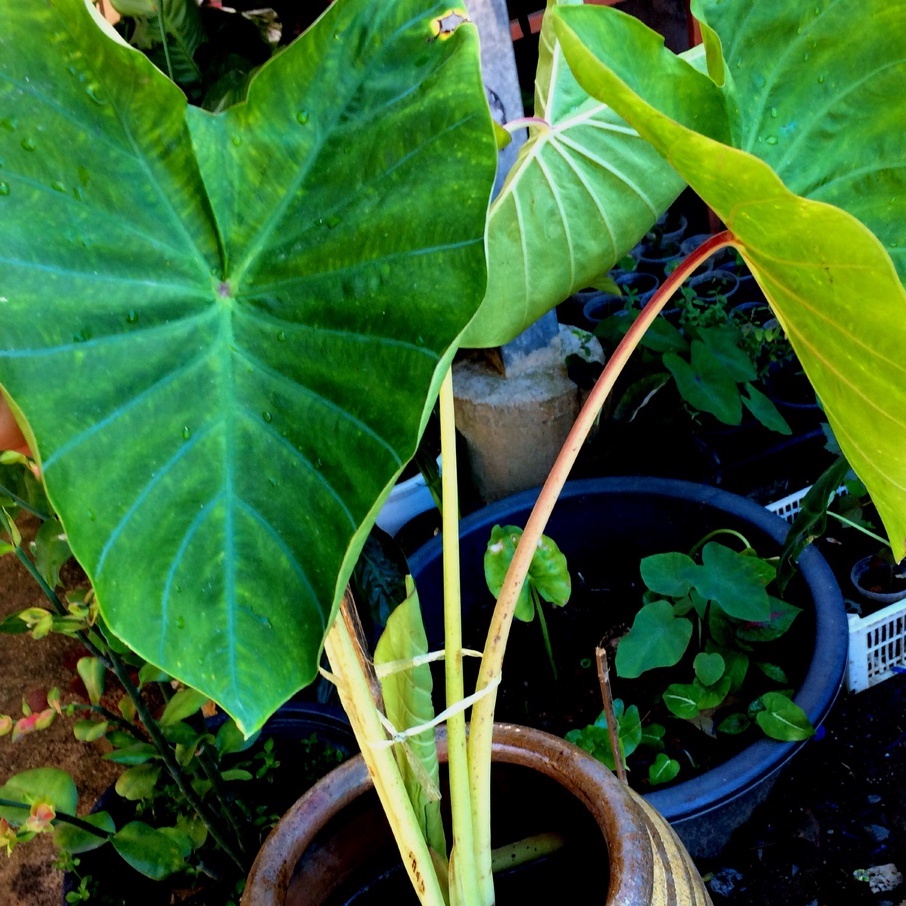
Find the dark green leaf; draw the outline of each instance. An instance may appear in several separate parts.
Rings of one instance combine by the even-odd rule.
[[[51,588],[56,588],[60,583],[59,575],[62,565],[73,556],[59,519],[49,518],[42,523],[35,535],[35,564],[40,574]]]
[[[726,668],[726,664],[722,655],[718,653],[706,653],[702,652],[696,655],[693,664],[696,676],[701,683],[706,686],[710,686],[718,682],[724,675]]]
[[[745,393],[741,398],[744,406],[751,412],[760,423],[770,430],[777,432],[783,435],[792,435],[792,430],[771,399],[759,391],[751,384],[745,384]]]
[[[737,638],[747,642],[769,642],[781,637],[787,632],[795,619],[801,613],[802,609],[772,596],[769,596],[771,614],[767,621],[745,623],[737,628]]]
[[[617,673],[620,677],[634,678],[655,667],[672,666],[677,663],[685,652],[692,635],[693,627],[691,621],[685,618],[676,618],[672,607],[668,601],[656,601],[644,606],[636,616],[631,629],[619,642],[615,661]]]
[[[673,376],[681,396],[693,408],[709,413],[725,424],[737,425],[741,422],[742,411],[739,393],[736,383],[726,372],[719,361],[709,353],[701,341],[695,339],[691,345],[689,362],[672,353],[666,354],[662,360]]]
[[[680,597],[687,594],[693,585],[699,568],[688,554],[670,552],[647,556],[641,560],[640,567],[641,576],[647,587],[656,594],[671,597]]]
[[[4,331],[0,382],[28,420],[50,496],[111,628],[143,657],[222,704],[248,733],[317,673],[322,639],[381,501],[412,454],[459,335],[478,307],[485,288],[484,231],[497,156],[478,64],[475,27],[463,25],[447,40],[429,41],[431,17],[447,9],[426,0],[347,0],[332,5],[311,30],[259,69],[245,102],[216,115],[186,105],[184,95],[140,54],[103,34],[83,0],[34,3],[0,0],[0,86],[6,86],[0,133]]]
[[[699,338],[708,352],[721,367],[726,375],[734,381],[739,383],[754,380],[756,376],[755,368],[751,360],[744,350],[739,347],[741,336],[737,328],[731,325],[720,326],[703,328],[698,331]]]
[[[829,503],[837,494],[840,487],[850,468],[846,459],[841,454],[814,482],[800,503],[800,509],[794,518],[781,555],[778,577],[778,584],[782,592],[795,572],[795,565],[806,546],[826,533],[827,513]]]
[[[148,743],[133,743],[120,748],[115,749],[107,753],[102,757],[119,764],[134,765],[139,765],[158,757],[158,753],[155,747]]]
[[[770,679],[778,683],[785,684],[789,684],[789,678],[785,670],[779,665],[772,663],[760,661],[756,661],[755,666],[766,676]]]
[[[721,721],[717,727],[717,731],[729,735],[738,735],[743,733],[750,728],[752,722],[750,718],[741,713],[734,713]]]
[[[764,563],[756,558],[739,553],[714,541],[707,543],[702,551],[702,568],[696,580],[696,587],[703,596],[718,605],[729,616],[737,619],[759,622],[769,619],[771,612],[769,597],[766,591]]]

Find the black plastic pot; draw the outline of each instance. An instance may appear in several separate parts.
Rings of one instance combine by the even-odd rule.
[[[276,758],[284,758],[280,776],[282,780],[274,791],[273,814],[280,815],[307,789],[323,775],[324,771],[309,771],[309,766],[299,762],[293,745],[316,734],[319,740],[338,750],[346,759],[358,753],[358,746],[346,715],[338,706],[302,701],[291,701],[282,706],[268,721],[262,731],[262,739],[274,739]],[[101,903],[128,906],[166,906],[173,901],[174,889],[183,888],[190,889],[198,883],[180,876],[156,882],[134,870],[114,852],[108,843],[103,848],[80,855],[79,874],[103,879]],[[121,798],[111,786],[101,797],[92,811],[109,811],[118,828],[136,817],[135,804]],[[232,890],[217,888],[206,891],[199,885],[201,891],[199,898],[185,900],[191,904],[208,904],[231,895]],[[79,881],[74,874],[66,873],[63,882],[63,902],[65,906],[67,894],[78,889]],[[223,722],[223,718],[208,721],[213,730]],[[256,806],[269,804],[264,802],[255,802]]]
[[[906,561],[896,566],[876,555],[872,555],[861,559],[853,565],[850,576],[853,585],[863,600],[878,608],[906,600],[906,579],[902,578],[906,570]]]
[[[637,568],[642,557],[655,552],[687,550],[710,530],[727,527],[741,531],[764,557],[779,553],[789,526],[783,520],[751,501],[718,489],[679,480],[631,477],[593,479],[568,483],[545,533],[555,539],[566,555],[573,575],[583,574],[588,581],[603,581],[606,575]],[[646,800],[669,820],[694,858],[717,855],[735,828],[742,824],[767,794],[779,771],[805,743],[785,743],[763,738],[705,774],[645,795]],[[800,570],[789,592],[801,604],[813,603],[812,622],[805,638],[803,656],[809,660],[795,698],[816,727],[822,722],[840,691],[846,662],[848,634],[842,595],[831,570],[816,549],[806,549],[800,561]],[[465,620],[490,599],[483,578],[483,557],[490,531],[495,524],[524,525],[538,492],[530,491],[495,503],[467,517],[461,524],[461,550]],[[423,606],[429,638],[441,636],[438,622],[441,581],[441,542],[438,537],[417,551],[409,560]]]

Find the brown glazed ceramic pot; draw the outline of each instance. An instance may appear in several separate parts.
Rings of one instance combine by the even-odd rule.
[[[566,835],[568,845],[552,856],[496,876],[498,903],[544,901],[558,895],[609,906],[701,906],[711,903],[692,861],[667,822],[599,762],[561,738],[539,731],[504,723],[495,726],[493,749],[493,806],[495,846],[551,829]],[[260,851],[249,877],[241,906],[343,906],[416,902],[362,758],[356,757],[331,773],[305,794],[282,819]],[[439,738],[442,762],[446,757],[445,739]]]

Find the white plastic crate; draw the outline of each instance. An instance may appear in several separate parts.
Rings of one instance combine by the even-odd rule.
[[[856,614],[848,614],[849,651],[845,680],[846,688],[852,692],[862,691],[881,682],[898,672],[906,672],[906,597],[866,617],[861,617]],[[801,508],[801,503],[809,488],[804,489],[767,505],[767,508],[791,523]],[[844,487],[837,489],[837,496],[846,492]]]
[[[865,618],[854,614],[848,615],[849,629],[849,651],[845,682],[848,689],[854,692],[863,691],[906,669],[906,597]]]

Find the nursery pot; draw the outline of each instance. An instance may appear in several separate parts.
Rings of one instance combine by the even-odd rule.
[[[690,859],[667,824],[602,765],[581,750],[550,734],[509,724],[497,724],[494,732],[492,774],[494,831],[514,840],[551,829],[565,834],[566,846],[551,855],[495,876],[498,904],[537,902],[566,892],[587,902],[625,906],[649,904],[706,904],[711,902]],[[341,906],[416,902],[362,757],[356,757],[333,772],[302,797],[283,818],[261,849],[248,880],[241,906]],[[445,736],[438,734],[441,762],[446,762]]]
[[[861,597],[868,602],[883,607],[906,599],[906,561],[895,566],[882,558],[873,555],[861,559],[853,565],[850,576],[852,582]]]
[[[674,550],[687,551],[708,532],[721,527],[740,531],[763,557],[779,554],[789,526],[784,520],[748,499],[712,487],[673,479],[628,477],[591,479],[567,483],[546,530],[566,556],[575,589],[581,583],[592,588],[638,581],[638,564],[643,556]],[[717,856],[732,831],[747,819],[756,805],[765,798],[779,771],[805,743],[759,739],[721,764],[697,776],[645,794],[647,801],[669,820],[693,857]],[[790,598],[804,608],[798,628],[804,668],[794,698],[816,728],[823,721],[841,688],[847,655],[847,621],[841,593],[831,570],[815,548],[802,553],[799,572],[789,587]],[[494,524],[524,526],[538,493],[531,491],[500,501],[465,518],[461,524],[464,626],[475,625],[474,615],[493,602],[484,584],[483,557]],[[409,558],[422,605],[429,639],[439,638],[439,616],[433,604],[441,598],[441,541],[435,538]],[[515,647],[511,637],[503,670],[503,685],[507,685],[507,659],[513,660]],[[591,657],[598,638],[587,639]],[[539,671],[547,667],[542,658],[536,666]],[[519,720],[535,721],[534,713]]]

